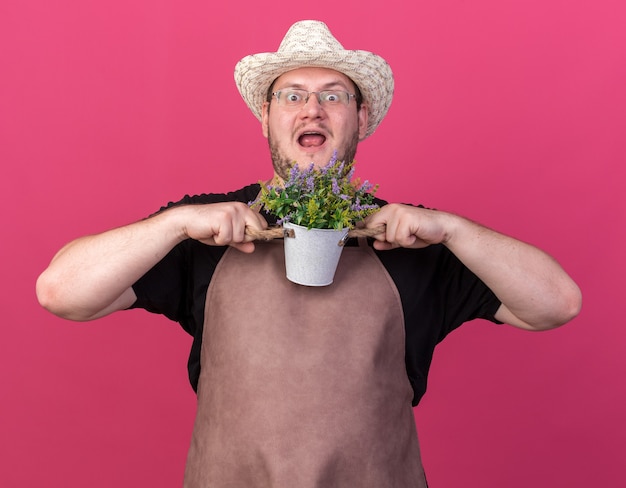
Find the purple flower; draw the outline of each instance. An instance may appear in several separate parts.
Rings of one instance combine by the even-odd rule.
[[[335,164],[337,160],[337,150],[334,150],[331,158],[327,164],[320,168],[320,174],[324,176],[325,175],[332,169]]]
[[[351,206],[351,210],[357,212],[376,209],[379,208],[378,205],[374,204],[365,204],[355,203]]]
[[[373,184],[372,184],[367,180],[364,181],[360,188],[361,191],[367,192],[373,188]]]
[[[314,188],[314,182],[315,184],[314,176],[311,175],[306,178],[306,187],[305,185],[306,192],[310,193],[313,192]]]

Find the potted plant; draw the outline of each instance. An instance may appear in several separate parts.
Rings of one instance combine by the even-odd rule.
[[[329,163],[317,169],[313,164],[301,170],[296,163],[291,168],[288,179],[280,185],[261,184],[261,191],[257,201],[250,203],[278,217],[277,223],[290,231],[285,240],[285,260],[288,279],[297,283],[312,286],[324,286],[332,283],[334,275],[348,231],[367,216],[379,209],[378,205],[374,203],[374,194],[377,187],[366,181],[362,183],[357,179],[353,180],[354,170],[354,162],[338,161],[336,150]]]

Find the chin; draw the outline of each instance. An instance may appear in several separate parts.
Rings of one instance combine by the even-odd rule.
[[[333,155],[333,151],[320,150],[313,153],[305,152],[303,156],[299,157],[298,160],[299,165],[303,165],[308,166],[312,162],[318,167],[325,166],[329,162]]]

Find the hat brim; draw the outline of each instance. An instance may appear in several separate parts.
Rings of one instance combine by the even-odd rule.
[[[341,50],[339,51],[307,51],[283,53],[260,53],[247,56],[238,62],[235,68],[235,82],[242,97],[257,119],[261,120],[262,106],[266,99],[267,93],[274,80],[284,73],[303,67],[316,67],[332,69],[342,73],[349,77],[358,87],[368,108],[368,125],[364,138],[370,136],[376,129],[386,114],[392,101],[394,86],[393,73],[385,60],[371,52],[358,50]]]

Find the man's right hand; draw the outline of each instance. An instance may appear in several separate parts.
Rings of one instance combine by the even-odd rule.
[[[228,245],[234,247],[243,252],[251,252],[255,249],[251,238],[245,234],[245,227],[249,226],[256,230],[262,230],[267,228],[267,221],[257,212],[252,210],[242,202],[224,202],[207,205],[189,205],[173,208],[165,212],[178,211],[180,215],[182,225],[181,230],[186,238],[191,238],[209,245],[223,246]]]

